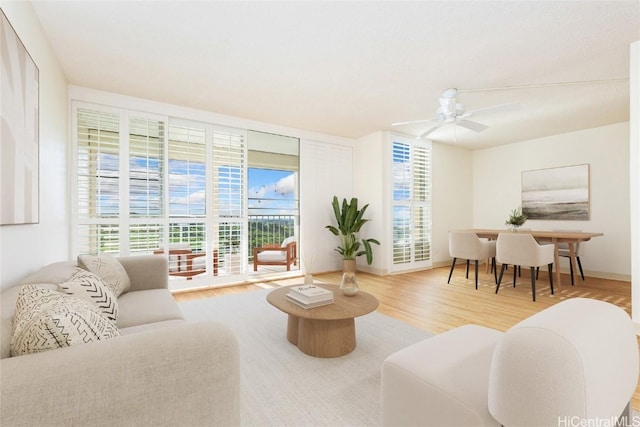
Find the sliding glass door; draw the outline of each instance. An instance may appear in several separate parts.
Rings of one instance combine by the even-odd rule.
[[[250,272],[254,247],[270,244],[279,244],[288,237],[298,239],[298,139],[134,112],[74,102],[73,110],[76,176],[73,193],[76,226],[73,240],[75,253],[110,253],[115,255],[162,254],[169,258],[169,275],[183,287],[198,287],[242,278]],[[248,132],[254,147],[248,147]]]
[[[254,131],[248,131],[248,244],[249,261],[252,266],[251,273],[256,274],[280,273],[289,270],[300,270],[299,257],[299,140],[295,138]],[[289,254],[284,251],[268,250],[260,253],[260,248],[281,246],[286,242],[294,242],[295,246]],[[293,262],[288,262],[287,254],[296,258]],[[254,260],[254,251],[257,247],[258,258]]]
[[[174,264],[170,268],[174,276],[202,278],[203,274],[222,277],[242,274],[245,266],[241,242],[246,239],[245,188],[245,131],[198,124],[172,123],[169,127],[168,154],[168,216],[169,226],[167,253]],[[186,250],[192,253],[181,253]]]

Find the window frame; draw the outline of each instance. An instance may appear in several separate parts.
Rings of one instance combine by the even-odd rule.
[[[388,194],[389,200],[389,216],[390,220],[389,229],[389,273],[396,273],[428,268],[432,267],[433,255],[432,219],[433,215],[432,191],[433,189],[432,180],[433,153],[432,142],[391,133],[389,144],[389,180],[390,186]],[[396,238],[395,233],[395,211],[397,207],[407,208],[410,212],[409,255],[410,259],[406,262],[396,262],[395,251]],[[408,147],[410,155],[410,166],[409,181],[405,182],[408,191],[411,195],[409,199],[399,201],[395,199],[394,193],[396,189],[395,160],[394,152],[397,143]],[[415,192],[414,184],[415,152],[416,146],[426,151],[426,159],[424,167],[425,175],[424,179],[427,186],[425,200],[414,200],[413,196]],[[427,255],[425,259],[416,260],[415,222],[413,215],[417,208],[426,209],[426,214],[421,217],[426,219],[422,227],[426,229],[426,238],[421,239],[429,246]]]

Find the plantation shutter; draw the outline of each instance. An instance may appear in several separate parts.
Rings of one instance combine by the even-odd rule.
[[[169,187],[169,248],[189,248],[195,253],[206,252],[206,204],[207,200],[206,183],[206,130],[202,127],[171,124],[169,131],[168,161],[169,173],[168,179]]]
[[[118,253],[120,249],[120,231],[119,227],[120,203],[120,154],[119,150],[120,124],[119,114],[79,108],[77,112],[76,123],[77,146],[76,155],[77,168],[76,179],[76,200],[78,224],[77,231],[77,240],[79,253],[97,253],[101,252]]]
[[[162,240],[165,196],[163,181],[164,167],[165,121],[116,110],[78,107],[75,111],[76,133],[76,190],[77,226],[75,242],[78,253],[108,253],[121,255],[138,252],[148,253],[157,248]]]
[[[220,275],[243,274],[247,262],[246,153],[246,131],[174,119],[169,127],[164,117],[82,103],[74,103],[73,108],[76,146],[74,198],[77,225],[74,229],[74,253],[111,253],[115,255],[128,255],[132,253],[151,253],[173,249],[189,249],[194,253],[206,253],[207,272]]]
[[[413,145],[413,172],[412,176],[413,180],[413,211],[412,215],[413,221],[412,228],[413,239],[414,261],[431,261],[431,156],[431,150],[426,147],[418,145]]]
[[[431,150],[429,145],[420,141],[398,139],[393,140],[392,149],[392,191],[393,243],[392,262],[396,271],[430,265],[431,257]]]
[[[169,204],[169,213],[171,217],[204,217],[206,213],[206,129],[183,126],[171,125],[169,136],[169,186],[171,197]]]
[[[128,167],[129,247],[129,253],[148,253],[159,248],[162,243],[165,194],[163,180],[165,164],[164,160],[165,134],[165,122],[157,119],[135,116],[130,116],[128,123],[129,140],[128,145]]]
[[[213,206],[213,219],[222,268],[221,274],[231,275],[243,273],[244,261],[248,258],[242,242],[246,242],[246,202],[245,189],[246,137],[243,131],[230,129],[214,128],[212,138],[213,153],[212,158],[213,184],[213,192],[215,196]]]

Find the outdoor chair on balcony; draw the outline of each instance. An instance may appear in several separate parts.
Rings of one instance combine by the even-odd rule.
[[[259,247],[253,248],[253,270],[257,271],[259,265],[284,265],[289,272],[291,268],[291,264],[297,265],[297,245],[294,237],[288,237],[280,244],[270,244]]]
[[[170,244],[168,251],[169,263],[169,276],[185,277],[190,281],[193,276],[206,273],[206,253],[202,252],[194,253],[188,243]],[[218,271],[218,251],[214,249],[213,258],[214,264],[213,274],[217,277]],[[166,254],[163,248],[154,251],[154,254]]]

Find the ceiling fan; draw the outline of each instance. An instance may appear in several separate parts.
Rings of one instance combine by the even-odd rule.
[[[428,129],[419,135],[419,139],[425,137],[445,125],[452,124],[466,128],[476,132],[481,132],[489,127],[479,122],[468,120],[468,118],[479,113],[503,111],[511,110],[519,108],[519,104],[514,103],[498,105],[469,111],[465,111],[463,105],[457,102],[457,98],[458,90],[454,88],[448,88],[443,91],[439,99],[439,105],[435,117],[430,119],[403,122],[393,123],[392,126],[398,126],[428,122],[435,122],[436,125]]]

